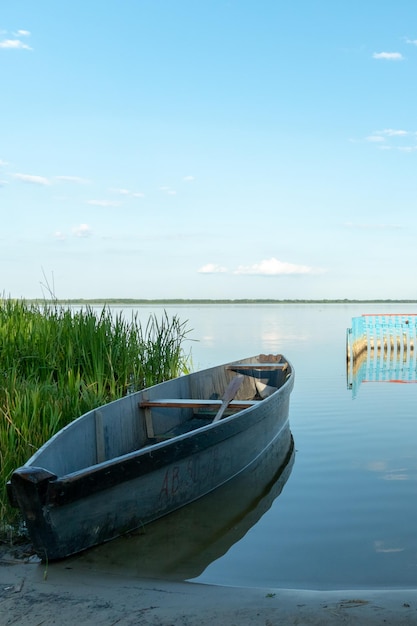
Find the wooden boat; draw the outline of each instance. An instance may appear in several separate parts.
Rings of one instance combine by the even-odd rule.
[[[8,487],[9,500],[21,510],[35,550],[42,560],[56,560],[117,537],[171,512],[219,487],[256,461],[279,436],[288,438],[288,449],[291,444],[288,423],[289,401],[294,382],[294,372],[290,363],[281,355],[260,355],[240,361],[210,368],[158,384],[88,412],[61,430],[45,444],[21,467],[12,474]]]

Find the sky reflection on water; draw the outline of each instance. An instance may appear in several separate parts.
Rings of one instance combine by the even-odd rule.
[[[417,385],[367,384],[354,396],[347,386],[346,353],[346,330],[350,327],[352,317],[371,312],[414,312],[414,305],[371,305],[361,304],[289,305],[188,305],[172,307],[141,307],[140,314],[146,320],[150,312],[176,314],[183,320],[189,320],[190,334],[194,367],[202,368],[263,352],[283,352],[295,367],[295,385],[290,404],[290,422],[296,449],[294,466],[283,491],[258,521],[222,555],[218,557],[196,578],[197,582],[250,586],[276,586],[306,588],[414,587],[417,580],[417,458],[416,439]]]

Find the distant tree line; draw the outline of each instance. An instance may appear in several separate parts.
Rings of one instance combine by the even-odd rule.
[[[297,299],[287,298],[281,300],[272,298],[251,298],[225,299],[221,300],[205,298],[165,298],[157,299],[135,298],[88,298],[55,299],[48,300],[43,298],[23,299],[27,302],[32,302],[36,304],[42,303],[65,304],[86,304],[90,305],[115,304],[218,304],[356,304],[360,303],[381,304],[412,304],[417,303],[417,300],[410,299],[400,300],[390,298],[384,299],[367,299],[363,300],[359,299],[340,298],[332,299],[325,298],[320,300]]]
[[[375,304],[380,303],[417,303],[417,299],[247,299],[148,299],[118,298],[86,299],[80,298],[78,299],[53,299],[49,300],[41,299],[27,299],[26,302],[41,303],[49,303],[68,305],[84,304],[87,305],[143,305],[156,304],[161,305],[184,304],[344,304],[367,303]]]

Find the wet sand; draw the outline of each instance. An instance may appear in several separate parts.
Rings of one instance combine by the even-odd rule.
[[[36,559],[17,557],[5,547],[0,553],[0,626],[14,625],[25,626],[77,625],[126,626],[140,625],[159,626],[193,625],[206,626],[222,625],[239,626],[261,625],[318,626],[338,624],[351,625],[417,625],[417,590],[374,590],[312,591],[279,589],[222,587],[183,582],[176,582],[133,577],[120,571],[116,573],[96,571],[78,559],[45,565]]]

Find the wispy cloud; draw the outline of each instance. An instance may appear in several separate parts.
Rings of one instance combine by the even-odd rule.
[[[120,189],[115,189],[113,188],[109,190],[112,192],[123,196],[135,198],[141,198],[145,197],[145,194],[141,192],[137,192],[131,191],[127,189],[122,188]]]
[[[282,261],[273,257],[261,261],[252,265],[247,266],[241,265],[231,272],[233,275],[247,275],[270,276],[297,275],[305,275],[320,274],[326,271],[322,269],[304,265],[299,265]],[[215,263],[208,263],[200,268],[198,272],[202,274],[211,274],[228,273],[228,269]]]
[[[54,183],[59,182],[74,184],[89,184],[90,181],[81,177],[68,175],[60,175],[49,178],[42,176],[35,175],[22,173],[15,173],[11,175],[16,179],[26,183],[48,186]],[[0,165],[7,165],[7,163],[3,161],[0,161]]]
[[[12,175],[16,179],[25,183],[44,186],[47,186],[51,184],[51,181],[47,178],[42,176],[20,173],[16,173]]]
[[[414,40],[406,38],[405,40],[407,44],[409,44],[417,46],[417,39],[414,39]]]
[[[61,232],[63,231],[55,231],[55,234],[54,232],[53,237],[57,240],[62,241],[66,240],[66,237],[64,233]]]
[[[195,179],[195,177],[191,175],[186,175],[188,176],[184,176],[183,179],[186,182],[193,182]]]
[[[390,481],[406,481],[410,479],[410,477],[408,473],[407,472],[406,468],[402,468],[404,469],[392,470],[393,471],[387,473],[383,476],[383,480]]]
[[[24,49],[31,50],[32,48],[20,40],[16,39],[8,39],[0,41],[0,49]]]
[[[8,162],[5,161],[0,159],[0,167],[3,167],[8,165]]]
[[[167,195],[169,195],[173,196],[177,194],[177,192],[171,188],[167,186],[164,186],[159,189],[162,191]]]
[[[258,275],[269,276],[292,275],[301,275],[322,273],[323,270],[309,266],[303,265],[299,265],[282,261],[281,261],[273,257],[272,258],[263,260],[250,266],[240,266],[232,273],[240,275]]]
[[[92,235],[92,231],[88,224],[81,224],[78,226],[73,228],[73,233],[76,237],[83,238],[89,237]]]
[[[93,199],[87,201],[87,204],[95,206],[106,207],[116,207],[120,206],[120,202],[107,200],[99,200]]]
[[[13,38],[0,39],[0,49],[12,49],[16,50],[18,49],[33,50],[30,46],[21,39],[26,38],[30,36],[30,31],[22,29],[20,29],[11,35]],[[7,35],[7,31],[5,31],[1,34]]]
[[[352,222],[348,221],[343,224],[346,228],[357,230],[370,230],[374,231],[379,230],[387,230],[389,231],[402,229],[403,228],[400,224],[390,223],[370,223]]]
[[[374,541],[374,548],[377,553],[396,553],[403,552],[405,548],[401,547],[397,547],[393,546],[394,547],[386,546],[385,541],[381,541],[377,540],[379,541]]]
[[[374,54],[373,52],[373,58],[379,60],[399,61],[404,60],[404,58],[402,54],[398,52],[378,52],[380,53],[375,52]]]
[[[213,263],[209,263],[205,265],[198,269],[198,273],[207,274],[214,274],[223,273],[227,272],[227,268],[221,266]]]
[[[385,137],[383,137],[379,135],[371,135],[367,137],[366,136],[366,140],[370,142],[375,142],[375,143],[379,142],[383,142],[386,141]]]
[[[393,149],[405,152],[412,152],[417,150],[417,138],[417,133],[414,131],[410,131],[402,129],[395,129],[389,128],[387,129],[374,131],[364,139],[367,140],[365,141],[377,144],[378,148],[382,150],[391,150]],[[406,140],[408,145],[404,145],[404,140]]]
[[[62,182],[66,182],[78,184],[86,184],[90,183],[90,181],[81,177],[66,175],[61,175],[59,176],[55,176],[55,179]]]
[[[408,131],[397,129],[386,129],[379,131],[375,131],[376,134],[385,135],[389,137],[392,137],[405,136],[410,134],[410,132]]]

